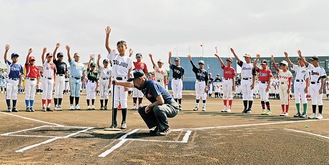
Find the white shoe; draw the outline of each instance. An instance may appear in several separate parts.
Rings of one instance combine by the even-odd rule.
[[[87,110],[91,110],[90,105],[89,107],[88,105]]]
[[[311,119],[315,119],[316,118],[316,114],[315,113],[311,113],[313,114],[307,118]]]
[[[80,106],[78,105],[76,105],[75,108],[76,110],[80,110]]]
[[[202,111],[206,111],[206,107],[204,105],[202,108]]]
[[[227,107],[223,107],[225,108],[220,112],[228,112],[226,111]]]
[[[73,105],[70,105],[70,110],[74,110],[75,109]]]
[[[197,106],[192,110],[194,111],[198,111],[198,107]]]
[[[62,110],[62,109],[60,105],[58,107],[59,112],[60,111]]]
[[[232,109],[228,108],[227,107],[226,112],[231,112],[231,110]]]
[[[54,111],[55,110],[59,110],[58,105],[55,105]]]
[[[288,113],[284,113],[284,116],[288,116]]]
[[[138,108],[142,107],[142,104],[140,104],[139,103]]]
[[[42,109],[44,113],[45,111],[46,113],[46,107],[44,105]]]
[[[318,113],[316,119],[322,120],[323,118],[322,114]]]
[[[95,110],[95,106],[93,104],[91,107],[92,110]]]
[[[137,108],[135,103],[132,107],[132,110],[136,110]]]
[[[283,112],[279,115],[281,116],[285,116],[285,113]]]

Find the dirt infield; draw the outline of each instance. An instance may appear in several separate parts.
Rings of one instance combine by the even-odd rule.
[[[295,111],[295,106],[291,105],[289,117],[279,117],[280,107],[278,100],[270,100],[273,114],[269,116],[258,115],[261,113],[260,100],[255,100],[252,114],[242,114],[242,100],[234,100],[231,113],[220,113],[222,106],[222,100],[213,98],[208,99],[206,112],[193,112],[194,102],[193,93],[187,93],[188,95],[183,101],[183,111],[173,119],[169,119],[172,131],[168,136],[164,137],[149,136],[146,126],[135,109],[128,111],[128,129],[115,132],[105,132],[103,128],[108,127],[111,120],[111,111],[102,111],[98,110],[92,111],[83,110],[79,111],[71,111],[41,112],[41,96],[37,94],[36,112],[32,113],[25,112],[24,95],[19,95],[18,109],[22,112],[14,113],[6,113],[5,99],[1,99],[0,126],[0,164],[329,164],[329,101],[324,99],[324,120],[309,120],[293,118]],[[83,94],[80,106],[86,108],[85,98]],[[63,108],[69,109],[68,99],[65,99]],[[118,121],[121,122],[121,113],[119,112]],[[0,94],[0,98],[5,98],[4,94]],[[99,107],[98,99],[95,106]],[[131,97],[128,103],[131,107]],[[309,115],[312,108],[309,106]]]

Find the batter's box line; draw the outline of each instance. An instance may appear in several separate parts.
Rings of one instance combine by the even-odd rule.
[[[127,133],[119,138],[119,142],[115,145],[109,149],[99,155],[98,156],[98,157],[103,158],[110,154],[111,153],[115,150],[122,146],[125,142],[129,141],[133,141],[150,142],[154,142],[171,143],[187,143],[190,136],[192,132],[191,130],[186,131],[186,132],[182,140],[180,141],[175,141],[161,140],[157,140],[147,139],[149,140],[143,139],[137,139],[127,138],[128,136],[133,134],[140,130],[140,129],[135,129]],[[177,131],[182,131],[180,130],[175,130],[172,132]],[[143,129],[141,129],[141,130],[145,130]]]

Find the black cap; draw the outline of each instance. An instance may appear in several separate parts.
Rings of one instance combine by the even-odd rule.
[[[129,82],[133,81],[133,80],[144,76],[144,72],[141,70],[135,70],[133,73],[133,77],[128,79],[127,81]]]
[[[63,57],[64,56],[62,52],[58,52],[60,53],[57,53],[57,57]]]
[[[104,59],[103,62],[104,63],[109,63],[109,60],[108,59]]]
[[[136,56],[137,57],[142,57],[142,54],[141,53],[137,53]]]
[[[90,63],[90,67],[95,67],[96,66],[95,63],[91,62],[93,63]]]
[[[11,56],[11,58],[15,57],[19,57],[20,56],[16,53],[12,53]]]
[[[315,61],[314,60],[318,61],[320,59],[316,56],[314,56],[310,58],[311,61]]]
[[[261,63],[263,64],[264,62],[264,64],[268,64],[267,60],[264,59],[264,61],[263,59]]]

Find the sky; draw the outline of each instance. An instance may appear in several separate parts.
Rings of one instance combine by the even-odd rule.
[[[59,51],[66,52],[65,45],[70,44],[72,53],[77,52],[81,55],[81,62],[87,62],[90,54],[102,54],[103,59],[108,55],[104,45],[105,37],[105,28],[108,24],[112,28],[111,37],[111,47],[115,49],[117,40],[125,40],[130,48],[134,49],[134,53],[143,53],[144,61],[151,66],[148,54],[152,53],[155,60],[161,59],[167,61],[169,51],[173,51],[173,56],[181,56],[185,57],[190,53],[192,57],[209,56],[213,57],[217,46],[221,57],[234,56],[228,51],[231,46],[241,58],[246,53],[250,53],[254,58],[258,52],[262,56],[283,56],[283,52],[286,51],[293,56],[299,48],[306,55],[329,55],[329,0],[323,0],[247,0],[124,0],[0,0],[0,51],[3,52],[6,44],[12,45],[9,53],[16,52],[21,55],[19,61],[24,64],[27,52],[30,47],[34,50],[32,54],[38,59],[37,64],[41,64],[41,54],[43,47],[47,47],[48,51],[52,52],[57,42],[61,44]],[[0,58],[2,64],[4,58]],[[202,52],[201,43],[204,47]]]

